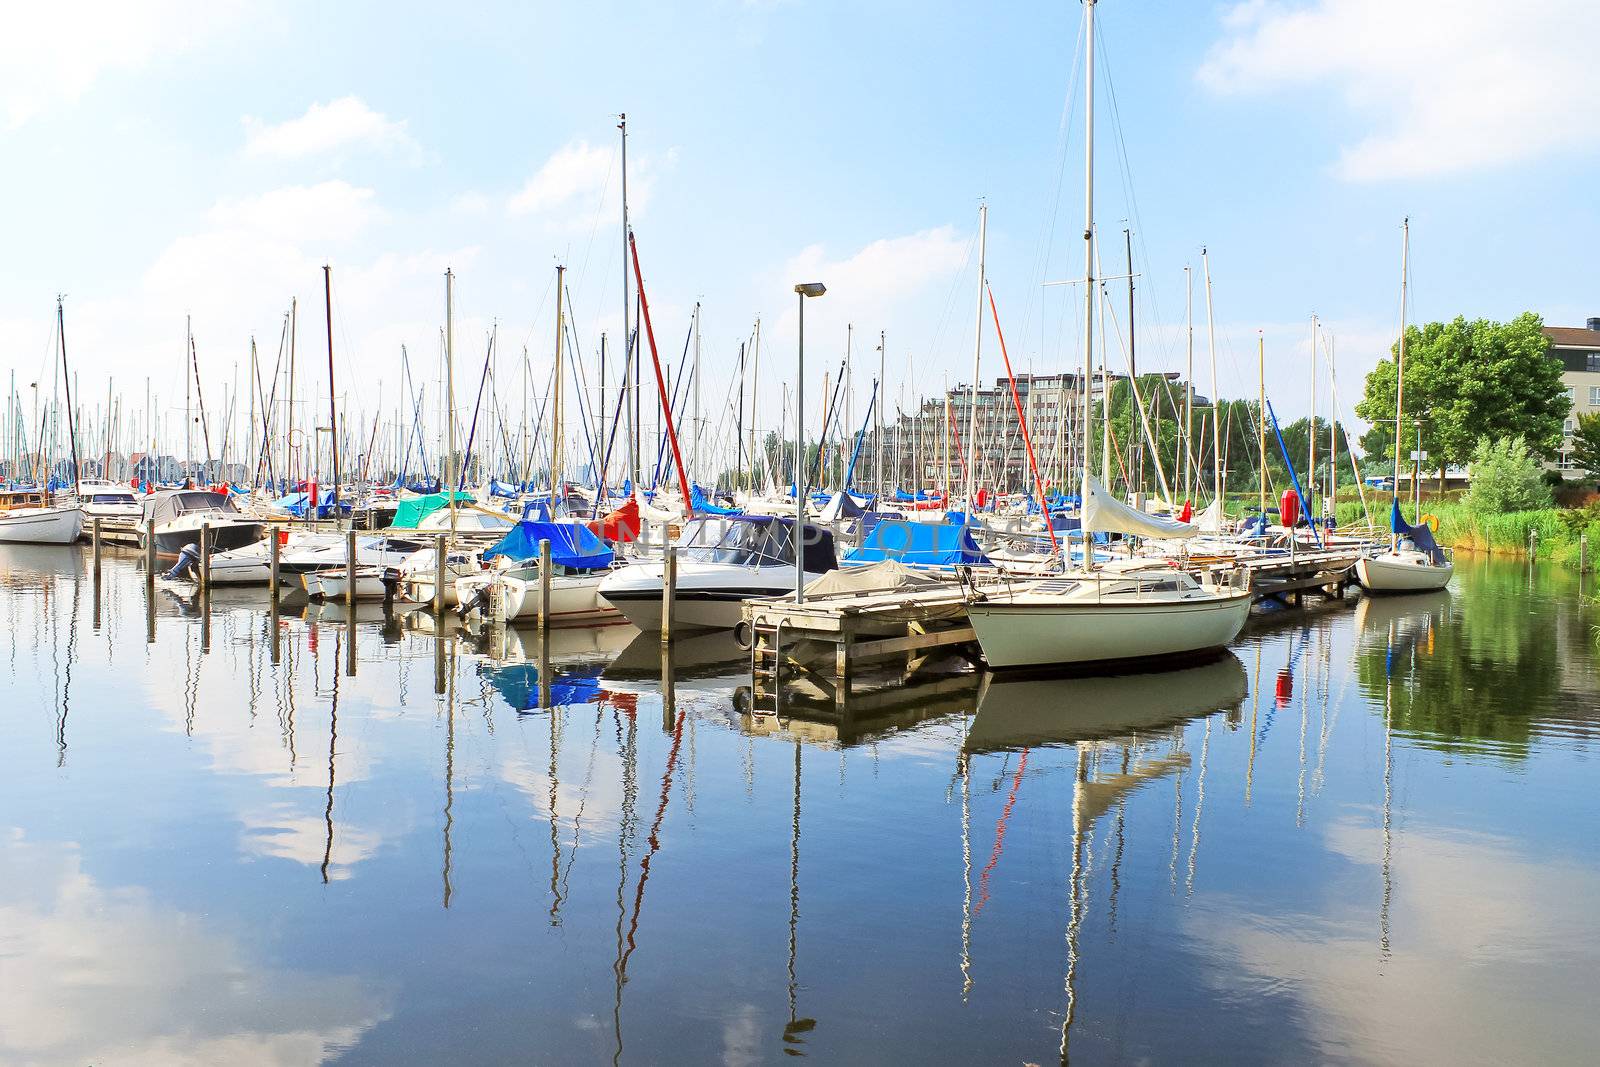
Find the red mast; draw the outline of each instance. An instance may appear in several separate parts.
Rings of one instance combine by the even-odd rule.
[[[693,512],[691,491],[682,459],[676,430],[673,422],[671,406],[664,385],[664,380],[646,299],[635,238],[630,229],[628,237],[641,311],[653,361],[659,397],[663,412],[675,464],[677,468],[686,514]]]

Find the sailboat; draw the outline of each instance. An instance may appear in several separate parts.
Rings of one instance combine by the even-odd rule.
[[[1085,537],[1081,570],[1028,582],[974,588],[967,612],[985,659],[992,668],[1066,668],[1134,662],[1156,662],[1208,654],[1225,647],[1238,635],[1248,616],[1251,599],[1248,582],[1212,579],[1202,583],[1165,560],[1134,558],[1101,565],[1093,560],[1091,534],[1099,532],[1181,540],[1200,533],[1196,525],[1150,515],[1117,499],[1105,486],[1110,482],[1110,449],[1103,445],[1101,478],[1089,474],[1086,457],[1081,494],[1081,525]],[[1093,191],[1094,50],[1094,0],[1086,0],[1085,11],[1086,166],[1084,392],[1083,429],[1086,443],[1092,421],[1095,306],[1096,302]],[[1220,457],[1216,472],[1216,498],[1221,499]],[[1101,403],[1110,404],[1109,375]]]
[[[70,544],[78,540],[83,531],[84,513],[78,502],[62,505],[55,504],[47,484],[44,490],[14,490],[0,494],[0,543]],[[71,471],[75,493],[79,474],[75,409],[72,402],[72,380],[67,371],[63,303],[58,296],[57,316],[62,378],[66,386],[66,419],[71,450]]]
[[[1409,219],[1403,222],[1401,321],[1396,363],[1395,458],[1391,511],[1391,531],[1389,551],[1357,560],[1356,571],[1358,582],[1368,593],[1410,593],[1443,589],[1453,576],[1453,563],[1447,552],[1436,544],[1426,523],[1413,527],[1406,523],[1399,501],[1400,447],[1403,412],[1403,376],[1406,338],[1406,307],[1408,272]]]

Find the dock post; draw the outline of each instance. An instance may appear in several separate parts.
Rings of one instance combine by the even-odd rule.
[[[853,640],[853,623],[848,619],[841,619],[839,637],[835,657],[835,703],[838,708],[843,709],[847,703],[852,683],[852,668],[851,659]]]
[[[669,545],[665,549],[663,570],[662,589],[661,622],[660,636],[663,643],[670,643],[673,623],[677,572],[677,547]]]
[[[356,600],[356,581],[357,543],[356,532],[353,527],[346,534],[347,563],[346,570],[346,594],[345,598],[347,611],[353,622]]]
[[[445,597],[444,584],[446,572],[446,535],[441,533],[435,537],[436,561],[435,588],[433,609],[436,616],[442,618],[445,607]]]
[[[1580,550],[1579,570],[1581,574],[1585,573],[1587,569],[1586,561],[1587,553],[1587,534],[1584,533],[1580,535],[1580,542],[1579,546]]]
[[[280,598],[281,552],[281,542],[277,530],[270,530],[269,561],[269,598],[272,605],[276,608]]]
[[[154,519],[149,519],[146,524],[145,540],[146,585],[153,587],[154,582],[157,554],[156,549],[155,526]]]
[[[539,570],[538,631],[542,643],[545,639],[549,625],[551,590],[551,545],[549,539],[541,539],[539,543]]]
[[[101,518],[97,516],[92,521],[92,555],[93,577],[97,584],[100,580],[102,569],[102,533]]]
[[[210,580],[211,528],[209,523],[203,523],[200,532],[200,564],[199,583],[202,593],[208,593]]]

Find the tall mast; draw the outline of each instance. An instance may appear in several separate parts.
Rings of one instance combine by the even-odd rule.
[[[563,402],[564,397],[563,380],[564,364],[563,359],[564,311],[563,296],[565,266],[557,264],[556,323],[554,369],[555,385],[553,395],[551,498],[553,503],[564,498],[561,489],[562,476],[563,424],[564,419]]]
[[[1212,400],[1211,434],[1212,438],[1214,478],[1214,501],[1222,501],[1223,486],[1221,444],[1220,398],[1218,392],[1217,367],[1211,281],[1207,249],[1202,248],[1202,257],[1205,288]]]
[[[457,489],[457,474],[458,460],[456,455],[453,372],[453,271],[448,268],[445,275],[446,286],[445,366],[446,378],[444,413],[447,441],[447,457],[444,465],[446,476],[445,487],[449,512],[451,540],[455,538],[457,522],[455,493]]]
[[[1085,244],[1084,403],[1083,440],[1085,475],[1089,470],[1089,427],[1092,423],[1094,314],[1095,301],[1094,280],[1095,255],[1093,234],[1094,214],[1094,11],[1096,0],[1085,0],[1085,118],[1085,212],[1084,235]],[[1105,484],[1110,482],[1109,455],[1102,454],[1102,479]],[[1102,403],[1109,403],[1109,388],[1103,390]]]
[[[1124,231],[1127,268],[1128,328],[1128,344],[1130,395],[1133,403],[1138,404],[1137,376],[1135,354],[1135,329],[1134,318],[1135,308],[1134,285],[1134,275],[1131,250],[1131,231],[1125,226]],[[1143,485],[1143,464],[1144,448],[1140,445],[1140,461],[1134,485],[1130,486],[1130,490],[1141,490]]]
[[[58,295],[58,333],[61,352],[62,375],[65,383],[69,442],[71,454],[71,466],[74,492],[75,496],[79,490],[79,465],[76,435],[76,414],[73,406],[72,391],[72,381],[69,369],[64,330],[64,314],[62,297]]]
[[[1316,446],[1317,437],[1316,424],[1317,410],[1316,401],[1318,331],[1318,317],[1313,313],[1312,318],[1311,350],[1310,417],[1309,425],[1308,480],[1307,490],[1309,495],[1308,505],[1314,510],[1318,509]],[[1317,516],[1313,515],[1310,519],[1314,522]]]
[[[759,315],[755,322],[753,344],[751,402],[751,409],[749,430],[750,472],[750,480],[749,491],[753,494],[756,490],[756,463],[757,417],[759,397],[759,363],[761,324]],[[763,453],[763,461],[768,463]],[[769,477],[768,482],[774,481]]]
[[[694,434],[691,453],[691,467],[694,476],[703,476],[701,452],[703,425],[701,414],[701,332],[700,328],[701,304],[697,300],[693,312],[692,418],[694,425]]]
[[[882,501],[885,490],[883,463],[883,439],[884,429],[883,418],[884,398],[879,396],[875,411],[875,454],[874,465],[877,487],[877,496]],[[886,332],[880,329],[880,343],[878,347],[880,367],[877,383],[877,388],[882,391],[886,386],[885,370],[886,352]]]
[[[328,366],[330,392],[329,396],[330,440],[333,479],[332,498],[335,504],[334,517],[335,527],[338,523],[341,486],[341,478],[336,400],[331,312],[331,266],[324,264],[325,310]]]
[[[977,459],[977,428],[978,392],[981,382],[981,341],[983,330],[983,302],[986,280],[986,231],[987,203],[980,203],[980,217],[977,304],[973,372],[968,415],[967,450],[963,509],[970,517],[975,507],[975,486]]]
[[[638,420],[639,416],[638,395],[638,370],[630,326],[631,304],[629,282],[630,274],[628,201],[627,196],[627,126],[625,113],[619,115],[619,127],[621,142],[622,273],[622,302],[623,306],[622,335],[625,356],[624,365],[623,389],[627,396],[624,403],[628,418],[629,481],[637,490],[641,468],[641,455]]]
[[[1192,497],[1194,480],[1193,457],[1193,337],[1192,292],[1192,268],[1186,264],[1184,268],[1186,293],[1186,344],[1184,426],[1182,434],[1184,470],[1183,483],[1185,494]]]
[[[1409,218],[1405,217],[1403,224],[1400,334],[1397,349],[1396,374],[1396,407],[1394,441],[1394,472],[1392,486],[1392,498],[1397,502],[1400,467],[1400,449],[1403,409],[1403,373],[1406,339],[1408,283]],[[1391,522],[1391,552],[1396,548],[1398,537]]]
[[[1256,419],[1258,443],[1258,502],[1261,514],[1265,520],[1267,497],[1266,479],[1267,475],[1265,423],[1266,413],[1264,378],[1264,334],[1258,329],[1258,410]]]
[[[189,466],[193,458],[192,434],[193,418],[191,408],[191,396],[193,383],[188,366],[192,350],[192,321],[190,316],[186,314],[185,369],[186,386],[185,399],[185,431],[184,480],[188,478]]]

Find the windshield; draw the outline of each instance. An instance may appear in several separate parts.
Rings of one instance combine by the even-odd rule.
[[[790,526],[776,522],[722,521],[703,519],[694,523],[681,542],[681,558],[694,562],[760,566],[793,564],[794,558]]]

